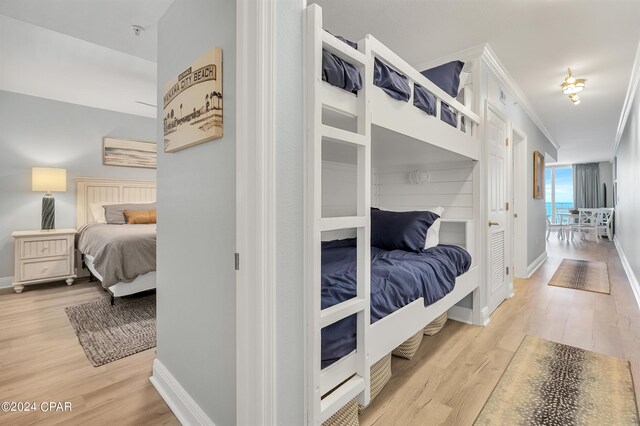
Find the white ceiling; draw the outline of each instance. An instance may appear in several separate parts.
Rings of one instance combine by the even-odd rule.
[[[0,15],[0,90],[2,90],[76,104],[155,118],[157,109],[135,102],[142,101],[155,105],[157,97],[156,80],[156,63],[24,22]]]
[[[92,107],[155,118],[156,108],[138,103],[137,101],[155,105],[157,96],[156,58],[157,54],[157,22],[173,0],[0,0],[0,89],[13,92]],[[140,37],[135,36],[131,28],[132,23],[146,28]]]
[[[157,50],[157,22],[174,0],[0,0],[0,14],[106,47],[155,62]],[[143,35],[139,37],[135,36],[131,28],[134,23],[145,28]]]
[[[610,159],[620,115],[630,77],[635,54],[640,38],[640,1],[636,0],[456,0],[395,0],[316,0],[323,7],[324,27],[334,33],[357,41],[369,32],[410,63],[418,64],[486,42],[490,44],[493,50],[523,91],[544,124],[560,145],[559,162],[584,162]],[[575,106],[560,91],[559,86],[566,74],[567,67],[571,67],[576,77],[587,79],[586,90],[581,94],[582,104]]]

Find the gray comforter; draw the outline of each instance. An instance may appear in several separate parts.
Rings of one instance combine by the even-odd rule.
[[[93,256],[96,271],[102,276],[102,286],[107,288],[121,282],[131,282],[138,276],[156,270],[156,224],[144,225],[140,224],[132,225],[125,224],[121,225],[109,224],[89,224],[82,227],[77,234],[77,247],[82,254]]]

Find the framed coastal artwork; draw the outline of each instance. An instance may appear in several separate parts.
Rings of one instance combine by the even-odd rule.
[[[163,100],[164,152],[175,152],[199,144],[223,137],[223,104],[222,81],[222,50],[218,47],[213,47],[193,62],[190,66],[179,73],[165,84]]]
[[[157,166],[157,144],[154,142],[147,142],[107,137],[103,137],[103,164],[110,166],[132,167],[145,168],[151,168],[155,169]]]
[[[533,199],[543,199],[544,195],[545,181],[544,183],[545,168],[544,155],[537,151],[534,151],[534,155],[533,160],[534,160],[533,169]]]

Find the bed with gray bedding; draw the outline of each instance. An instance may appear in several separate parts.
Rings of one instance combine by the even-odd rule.
[[[105,289],[121,282],[130,283],[139,276],[156,270],[156,224],[107,224],[93,223],[82,226],[79,230],[76,239],[76,246],[81,253],[92,257],[95,268],[102,278],[102,284]]]

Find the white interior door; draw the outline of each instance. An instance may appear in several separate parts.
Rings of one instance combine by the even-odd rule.
[[[511,276],[508,269],[510,263],[507,213],[508,214],[509,187],[508,176],[508,147],[507,134],[508,124],[506,119],[487,101],[486,113],[487,169],[487,192],[488,228],[487,271],[488,279],[487,300],[490,313],[497,308],[500,304],[511,292]]]

